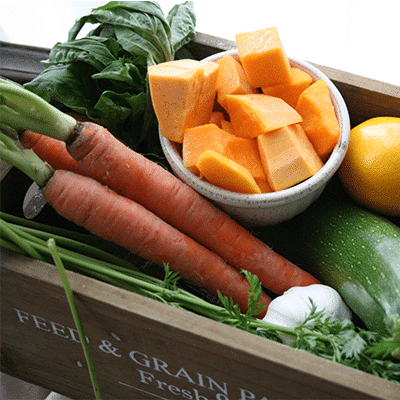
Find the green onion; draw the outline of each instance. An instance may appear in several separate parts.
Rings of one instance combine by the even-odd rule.
[[[55,240],[51,238],[47,242],[48,247],[52,256],[61,278],[65,291],[66,296],[74,319],[87,363],[90,376],[96,400],[101,400],[99,385],[94,365],[88,345],[86,340],[86,336],[84,330],[74,298],[74,297],[68,278],[65,268],[58,252]]]

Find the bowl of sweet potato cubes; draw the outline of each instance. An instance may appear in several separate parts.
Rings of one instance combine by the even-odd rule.
[[[244,225],[251,227],[272,225],[290,219],[303,211],[319,197],[328,182],[339,168],[348,147],[350,132],[349,116],[345,102],[336,87],[323,73],[308,62],[287,56],[275,26],[236,35],[237,49],[216,54],[199,61],[190,59],[171,61],[149,67],[149,82],[152,101],[158,121],[161,145],[166,158],[175,174],[182,180]]]

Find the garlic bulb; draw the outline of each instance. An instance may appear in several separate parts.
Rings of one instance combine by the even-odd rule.
[[[316,307],[316,311],[322,311],[326,317],[335,318],[340,320],[351,319],[352,315],[351,311],[336,290],[329,286],[320,284],[315,284],[310,286],[300,287],[294,287],[288,290],[282,295],[276,298],[269,304],[267,313],[263,319],[263,321],[274,325],[293,328],[303,323],[310,314],[312,306],[310,300],[311,298]],[[291,335],[281,334],[282,340],[287,344],[292,342],[294,339]]]

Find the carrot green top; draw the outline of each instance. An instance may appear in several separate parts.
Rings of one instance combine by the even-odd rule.
[[[53,174],[53,169],[48,163],[43,161],[30,149],[22,149],[6,134],[2,132],[6,131],[0,127],[0,159],[19,169],[32,179],[40,187],[44,186],[47,181]]]
[[[34,93],[15,83],[0,77],[0,123],[8,126],[14,129],[18,132],[29,130],[55,138],[63,141],[67,140],[73,131],[76,125],[76,120],[72,117],[62,112]]]

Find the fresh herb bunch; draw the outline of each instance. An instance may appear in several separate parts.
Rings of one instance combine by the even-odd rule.
[[[41,74],[24,86],[58,107],[75,112],[106,127],[116,136],[133,149],[146,153],[156,151],[154,146],[157,129],[156,119],[152,108],[147,79],[147,67],[154,64],[173,60],[186,44],[195,38],[196,19],[193,2],[189,1],[174,6],[165,17],[158,3],[149,1],[113,1],[94,9],[90,13],[78,19],[70,30],[67,42],[54,44],[48,59],[42,62],[46,68]],[[77,38],[85,24],[97,25],[85,37]]]
[[[261,287],[256,276],[244,271],[251,286],[252,295],[249,296],[249,310],[246,315],[240,314],[239,308],[226,298],[220,298],[225,308],[236,322],[229,324],[278,342],[282,342],[280,334],[292,335],[296,340],[290,346],[329,360],[366,372],[393,382],[400,383],[400,319],[396,318],[387,322],[389,335],[382,335],[376,332],[361,329],[349,320],[341,321],[335,318],[327,318],[323,311],[318,311],[316,306],[311,299],[311,312],[305,321],[300,325],[294,328],[278,327],[253,318],[257,313],[257,305],[261,295]]]
[[[349,320],[340,321],[336,319],[325,318],[323,311],[317,312],[314,305],[306,321],[298,327],[291,329],[269,328],[265,329],[261,328],[261,335],[265,336],[270,339],[276,340],[276,332],[291,334],[297,338],[290,346],[338,363],[357,369],[394,382],[400,383],[400,364],[395,355],[400,349],[400,321],[394,322],[390,332],[391,336],[383,336],[378,333],[358,328]]]

